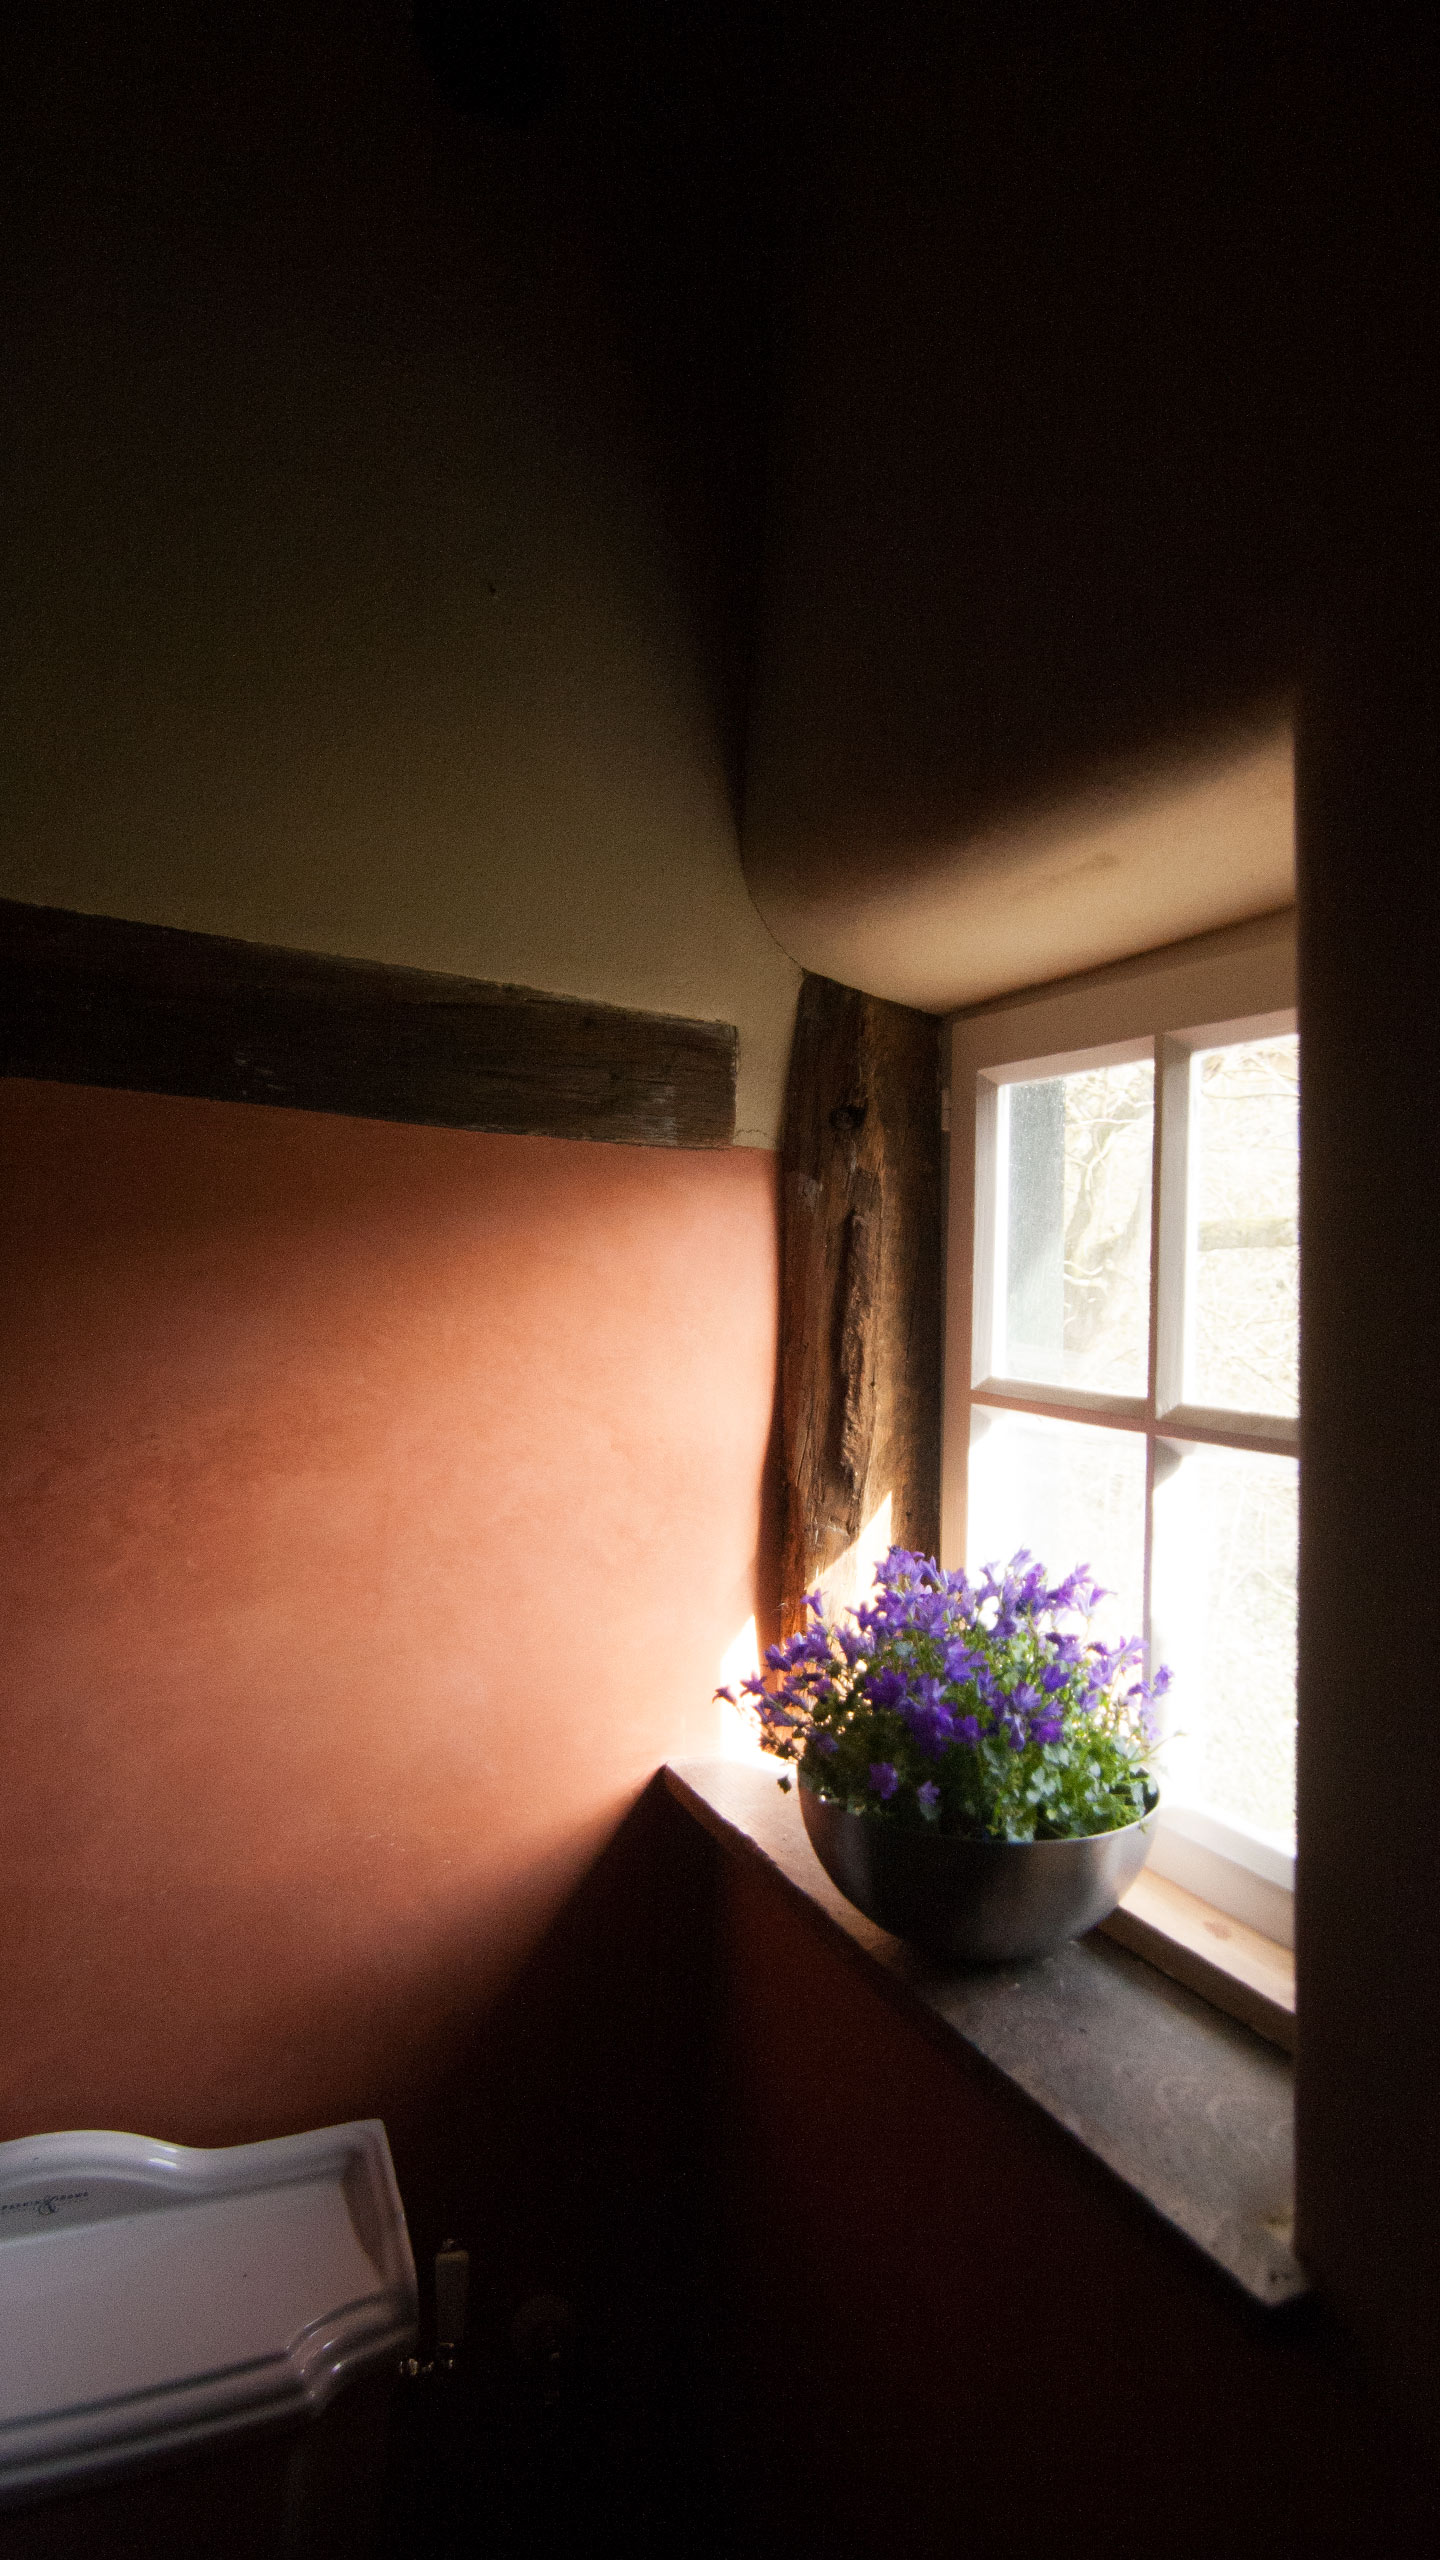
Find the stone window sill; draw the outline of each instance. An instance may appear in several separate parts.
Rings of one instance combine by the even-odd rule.
[[[1291,2244],[1293,2214],[1292,2067],[1286,2054],[1109,1935],[1097,1932],[1038,1962],[966,1972],[946,1971],[877,1927],[840,1896],[812,1854],[794,1794],[783,1794],[769,1770],[713,1759],[670,1766],[664,1778],[672,1798],[711,1834],[726,1855],[761,1866],[783,1893],[802,1902],[886,1997],[935,2041],[966,2048],[1039,2109],[1247,2296],[1270,2311],[1296,2302],[1309,2291]]]

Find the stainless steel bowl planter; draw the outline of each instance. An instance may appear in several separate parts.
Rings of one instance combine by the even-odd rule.
[[[805,1828],[823,1867],[845,1897],[879,1925],[936,1956],[955,1963],[1001,1963],[1048,1954],[1111,1913],[1143,1865],[1153,1838],[1155,1814],[1108,1833],[1075,1839],[1012,1843],[949,1837],[846,1808],[819,1795],[801,1779],[799,1793]]]

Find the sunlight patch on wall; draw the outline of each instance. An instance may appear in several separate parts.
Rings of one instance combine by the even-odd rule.
[[[761,1750],[755,1721],[747,1712],[723,1700],[719,1701],[721,1758],[754,1766],[775,1767],[775,1763]],[[757,1674],[761,1668],[757,1622],[752,1614],[726,1648],[720,1662],[719,1685],[737,1689],[742,1681]]]
[[[828,1618],[839,1615],[867,1599],[873,1590],[876,1566],[892,1544],[893,1499],[889,1494],[865,1524],[857,1540],[818,1578]],[[755,1720],[742,1707],[719,1701],[721,1725],[720,1756],[725,1759],[774,1769],[777,1762],[760,1748]],[[720,1660],[718,1685],[735,1689],[762,1669],[757,1621],[752,1614],[730,1642]]]
[[[827,1614],[832,1616],[859,1605],[870,1597],[874,1585],[875,1569],[892,1545],[893,1498],[889,1493],[864,1525],[857,1540],[819,1577],[819,1586],[825,1598]]]

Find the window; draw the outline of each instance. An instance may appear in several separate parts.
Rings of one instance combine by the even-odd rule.
[[[1275,1938],[1289,1940],[1294,1858],[1295,1581],[1298,1508],[1298,1059],[1289,919],[1278,919],[972,1012],[954,1023],[944,1551],[972,1567],[1025,1546],[1058,1572],[1085,1560],[1108,1588],[1103,1632],[1137,1633],[1174,1674],[1160,1764],[1164,1805],[1151,1867]]]

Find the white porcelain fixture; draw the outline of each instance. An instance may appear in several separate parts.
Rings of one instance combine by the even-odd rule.
[[[0,2505],[12,2505],[228,2444],[246,2431],[318,2414],[349,2382],[393,2365],[415,2343],[417,2300],[413,2260],[383,2124],[369,2120],[231,2148],[196,2150],[129,2134],[69,2132],[0,2143]]]

